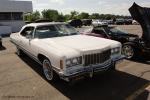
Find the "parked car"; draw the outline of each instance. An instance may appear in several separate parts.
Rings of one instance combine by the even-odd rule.
[[[115,24],[118,25],[124,25],[125,24],[125,20],[122,18],[118,19],[116,19]]]
[[[105,21],[99,20],[94,20],[93,19],[92,24],[94,27],[103,25],[107,25],[109,24]]]
[[[96,73],[104,71],[113,70],[115,69],[115,65],[118,60],[122,60],[124,58],[121,54],[121,43],[117,42],[118,41],[109,40],[102,38],[93,37],[84,35],[80,35],[75,29],[68,24],[62,23],[54,23],[50,22],[52,23],[35,23],[29,24],[23,27],[19,33],[11,34],[10,38],[12,42],[16,45],[18,55],[21,56],[23,52],[27,54],[36,61],[43,66],[43,71],[45,76],[47,80],[51,81],[55,80],[58,76],[66,81],[70,81],[79,78],[86,76],[90,76],[91,77]]]
[[[107,20],[105,21],[109,24],[107,25],[111,25],[114,24],[113,20]]]
[[[127,56],[129,58],[134,58],[139,56],[140,55],[146,55],[146,56],[150,55],[150,26],[149,28],[150,24],[150,8],[142,7],[141,7],[135,3],[129,8],[129,12],[130,12],[133,19],[140,23],[141,26],[143,31],[142,37],[134,40],[135,41],[131,41],[124,44],[123,50],[123,54]]]
[[[131,19],[125,19],[124,22],[125,25],[132,25],[132,21],[134,20]]]
[[[139,23],[135,20],[133,20],[132,23],[134,25],[139,25]]]
[[[70,20],[69,23],[70,25],[76,28],[78,27],[82,27],[83,24],[81,20],[79,19],[73,19],[75,20]]]
[[[100,37],[114,40],[121,42],[123,44],[130,41],[133,41],[138,38],[138,35],[133,35],[135,34],[128,33],[122,30],[115,26],[102,25],[100,26],[94,27],[90,29],[89,29],[86,31],[81,33],[84,34],[92,36]]]
[[[139,39],[138,35],[133,35],[135,34],[128,33],[124,31],[123,31],[117,27],[113,26],[101,25],[103,26],[94,27],[85,32],[82,32],[82,34],[88,35],[92,36],[105,38],[115,40],[121,42],[123,45],[122,49],[123,48],[125,48],[127,46],[126,43],[131,42],[133,42]],[[134,56],[132,54],[132,57],[124,53],[123,54],[127,56],[128,59],[130,59]]]
[[[0,48],[2,48],[2,37],[0,35]]]
[[[83,25],[88,26],[90,26],[92,24],[92,20],[90,19],[83,19],[82,21]]]

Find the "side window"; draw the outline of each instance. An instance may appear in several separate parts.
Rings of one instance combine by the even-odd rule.
[[[33,35],[34,27],[27,27],[25,28],[24,28],[22,32],[20,34],[25,37],[30,36],[32,36]]]
[[[57,36],[58,31],[57,30],[55,26],[53,25],[49,25],[51,26],[41,26],[37,28],[36,29],[35,34],[35,38],[42,38],[53,37]]]

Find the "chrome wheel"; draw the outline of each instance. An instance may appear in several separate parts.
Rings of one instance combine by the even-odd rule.
[[[43,71],[46,78],[46,79],[50,81],[53,80],[53,72],[52,67],[48,59],[45,59],[43,62]]]
[[[134,50],[132,46],[128,45],[124,45],[122,49],[122,54],[124,55],[129,59],[133,58],[134,54]]]

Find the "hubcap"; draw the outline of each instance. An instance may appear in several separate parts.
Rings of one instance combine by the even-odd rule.
[[[47,79],[48,80],[52,80],[53,78],[53,73],[52,68],[49,61],[48,60],[44,60],[43,63],[43,70],[45,75]]]
[[[134,53],[134,51],[132,47],[128,45],[125,45],[123,48],[123,49],[122,53],[129,59],[133,57]]]

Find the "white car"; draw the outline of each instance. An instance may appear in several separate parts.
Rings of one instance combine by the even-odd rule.
[[[52,81],[56,79],[59,75],[59,78],[63,79],[68,82],[77,78],[89,75],[88,76],[92,77],[94,73],[115,69],[116,60],[117,61],[123,59],[122,55],[121,54],[121,45],[119,42],[96,37],[88,36],[84,35],[80,35],[74,28],[67,24],[63,23],[58,23],[54,22],[52,23],[35,23],[29,24],[23,27],[19,33],[15,33],[10,36],[12,42],[16,45],[17,49],[17,55],[21,55],[23,52],[27,54],[40,64],[43,66],[43,70],[44,74],[47,79],[47,80]]]
[[[95,28],[97,26],[108,25],[108,22],[99,20],[94,20],[93,19],[92,24]]]

